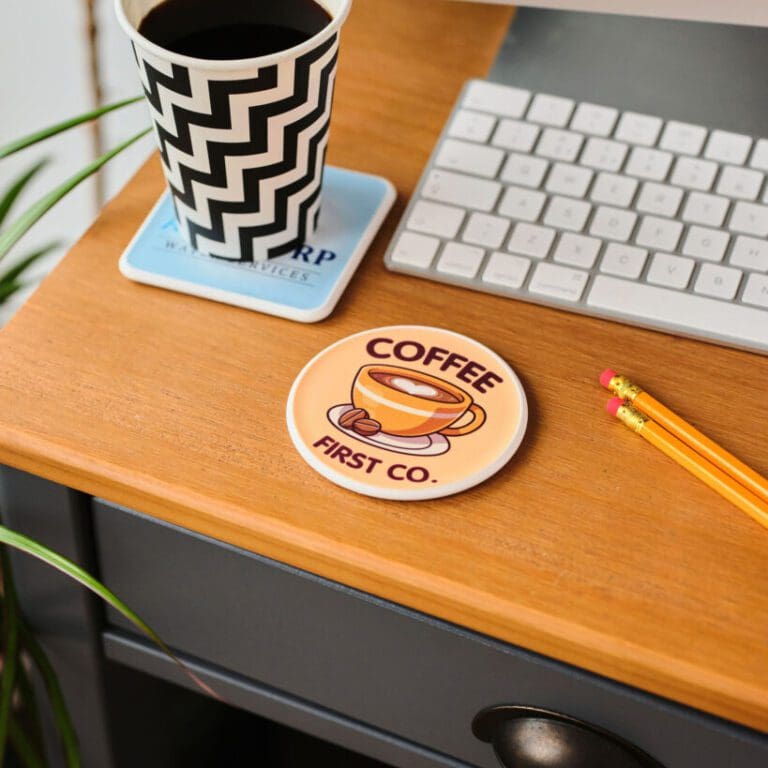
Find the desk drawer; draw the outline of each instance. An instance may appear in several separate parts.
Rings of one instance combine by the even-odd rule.
[[[333,712],[461,761],[485,768],[498,766],[490,746],[474,738],[470,725],[476,713],[493,704],[517,704],[551,709],[591,723],[615,733],[654,756],[667,768],[764,768],[768,763],[768,737],[739,727],[515,647],[504,644],[261,557],[182,530],[101,501],[94,501],[94,522],[101,575],[107,584],[153,626],[169,644],[189,655]],[[127,627],[121,617],[111,614],[108,621],[118,627]]]

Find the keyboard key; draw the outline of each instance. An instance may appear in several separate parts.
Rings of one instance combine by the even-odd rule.
[[[651,116],[541,95],[488,83],[467,86],[464,104],[455,111],[429,170],[391,251],[390,267],[429,274],[435,279],[485,286],[489,290],[510,295],[528,292],[542,302],[563,305],[579,301],[586,311],[684,331],[768,351],[768,138],[758,139]]]
[[[705,333],[731,338],[738,344],[754,344],[768,349],[768,313],[762,310],[729,303],[705,297],[607,276],[600,275],[595,278],[586,303],[593,308],[637,319],[641,323],[645,321],[671,325],[693,332]]]
[[[658,150],[641,147],[634,147],[631,153],[625,171],[629,175],[660,182],[665,179],[671,165],[673,157],[670,153]]]
[[[768,139],[761,139],[756,142],[749,165],[757,170],[768,171]]]
[[[686,255],[714,262],[722,261],[731,237],[724,231],[717,229],[711,229],[693,225],[689,230],[682,251]]]
[[[469,142],[452,139],[446,139],[443,143],[437,156],[436,165],[452,170],[489,178],[495,178],[504,159],[505,155],[502,150]]]
[[[508,157],[500,178],[506,182],[534,188],[538,188],[541,184],[549,166],[548,161],[528,155],[511,153]]]
[[[645,216],[642,221],[635,240],[637,245],[653,250],[675,251],[679,242],[683,226],[679,221],[658,218],[651,216]]]
[[[629,207],[635,195],[639,183],[636,179],[608,173],[599,173],[590,196],[593,202],[604,203],[621,207]]]
[[[624,242],[629,241],[637,219],[637,214],[631,211],[602,206],[597,208],[596,212],[590,227],[590,234],[602,238]]]
[[[524,114],[531,96],[530,91],[481,81],[472,81],[468,87],[463,100],[463,106],[468,108],[492,113],[506,117],[518,118]]]
[[[551,193],[566,195],[579,198],[584,197],[593,177],[593,171],[578,166],[561,163],[554,163],[546,184],[546,190]]]
[[[735,165],[741,165],[745,163],[752,145],[752,137],[719,130],[712,130],[703,155],[709,159],[724,163],[729,163]]]
[[[739,270],[712,264],[702,264],[699,273],[694,285],[694,291],[701,294],[731,301],[735,296],[744,273]]]
[[[726,166],[721,173],[716,190],[718,194],[740,199],[752,201],[757,199],[764,180],[764,174],[758,171],[730,166]]]
[[[596,105],[585,102],[578,104],[570,125],[570,129],[602,137],[608,137],[612,132],[618,117],[618,110],[614,108]]]
[[[571,233],[565,233],[559,241],[553,257],[553,261],[586,269],[591,268],[594,264],[602,244],[599,239]]]
[[[490,115],[463,109],[457,111],[451,124],[448,130],[448,135],[454,138],[468,140],[483,143],[487,142],[492,133],[496,123],[496,118]]]
[[[557,196],[553,196],[550,200],[544,219],[544,223],[557,228],[580,232],[583,228],[592,208],[589,203]]]
[[[707,134],[707,129],[702,126],[670,120],[665,127],[660,142],[661,149],[676,153],[696,156],[700,154]]]
[[[638,145],[651,146],[655,144],[663,123],[660,118],[628,111],[622,114],[615,135],[617,139]]]
[[[497,248],[501,246],[509,230],[510,222],[506,219],[482,213],[473,213],[470,217],[462,237],[465,242],[490,248]]]
[[[432,170],[429,175],[421,191],[422,196],[436,201],[484,211],[492,211],[503,186],[497,182],[444,171]]]
[[[398,264],[425,269],[429,267],[441,241],[433,237],[409,232],[403,232],[400,237],[392,253],[392,260]]]
[[[646,278],[647,282],[672,288],[683,289],[688,285],[695,264],[694,260],[664,253],[656,253],[653,258]]]
[[[768,272],[768,242],[749,237],[739,236],[736,241],[729,260],[730,264],[737,267],[741,267],[762,272]]]
[[[640,276],[647,258],[647,251],[637,247],[614,243],[609,243],[600,265],[600,272],[635,279]]]
[[[467,86],[422,181],[388,256],[389,267],[449,282],[460,282],[508,296],[518,296],[579,310],[696,335],[768,352],[768,133],[761,139],[631,112],[477,81]]]
[[[768,276],[755,274],[749,276],[741,301],[745,303],[768,308]],[[768,321],[768,315],[763,321],[765,325]]]
[[[536,147],[535,154],[552,159],[567,162],[573,162],[578,155],[584,138],[579,134],[573,132],[551,128],[545,128]]]
[[[524,223],[517,224],[507,247],[510,252],[525,256],[530,256],[537,259],[544,259],[548,255],[555,237],[554,230],[542,226]]]
[[[443,273],[466,278],[473,278],[477,273],[484,255],[483,249],[457,243],[448,243],[443,250],[436,267],[437,271]]]
[[[622,166],[628,150],[628,145],[620,142],[599,138],[589,138],[586,143],[584,151],[580,160],[580,164],[598,170],[613,172],[618,171]]]
[[[529,259],[516,255],[495,252],[491,256],[482,277],[484,282],[515,289],[521,288],[528,273],[531,263]]]
[[[570,302],[576,302],[580,300],[588,279],[588,273],[583,271],[547,263],[540,263],[536,267],[528,289],[532,293]]]
[[[763,238],[768,237],[768,207],[756,204],[744,202],[737,202],[734,207],[728,226],[731,230]]]
[[[715,162],[695,158],[679,157],[675,164],[671,179],[672,184],[694,190],[708,192],[711,188],[719,166]]]
[[[683,221],[714,227],[721,227],[724,221],[730,205],[729,201],[725,198],[709,194],[697,192],[690,192],[682,214]]]
[[[415,231],[439,236],[448,239],[454,238],[458,232],[466,213],[461,209],[436,203],[419,200],[414,206],[407,223],[407,228]]]
[[[683,191],[679,188],[650,182],[645,182],[642,187],[640,195],[636,205],[637,211],[668,217],[674,217],[678,212],[683,195]]]
[[[535,222],[539,217],[546,201],[546,195],[537,191],[512,186],[507,188],[498,209],[498,213],[513,219],[530,222]]]
[[[540,133],[540,129],[537,125],[516,120],[510,120],[506,119],[501,121],[492,140],[492,144],[507,150],[526,153],[532,150]]]
[[[527,120],[534,122],[557,127],[565,127],[568,123],[574,107],[574,102],[570,99],[544,94],[537,94],[534,98],[528,111]]]

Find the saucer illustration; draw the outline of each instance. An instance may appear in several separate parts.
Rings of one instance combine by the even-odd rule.
[[[391,435],[381,431],[372,435],[361,435],[350,427],[345,427],[340,424],[340,420],[344,415],[354,411],[354,404],[342,404],[331,408],[328,412],[328,420],[339,430],[350,437],[372,446],[378,447],[389,451],[416,456],[438,456],[450,450],[450,443],[446,437],[438,433],[416,436],[405,436]]]

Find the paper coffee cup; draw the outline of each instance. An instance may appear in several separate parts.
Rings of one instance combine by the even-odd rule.
[[[320,208],[320,197],[331,110],[340,30],[348,14],[352,0],[320,0],[332,20],[321,32],[299,45],[267,56],[236,60],[207,60],[176,54],[152,43],[137,31],[142,20],[162,0],[115,0],[118,20],[130,38],[153,120],[159,149],[181,229],[193,248],[204,254],[236,261],[259,261],[285,254],[299,247],[315,230]]]

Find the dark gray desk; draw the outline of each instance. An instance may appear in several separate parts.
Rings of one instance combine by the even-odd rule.
[[[0,501],[7,524],[37,538],[92,570],[157,630],[195,672],[234,706],[401,768],[451,768],[498,765],[490,746],[474,737],[470,726],[477,712],[496,704],[520,704],[560,711],[615,733],[651,754],[667,768],[764,768],[768,763],[768,737],[309,574],[84,495],[7,467],[2,473]],[[112,662],[189,688],[195,685],[167,658],[119,616],[109,612],[53,570],[21,555],[14,558],[21,600],[56,664],[82,737],[86,768],[124,768],[127,755],[115,756],[108,713],[112,710],[109,667]],[[149,767],[154,746],[138,738],[131,747]],[[133,691],[133,707],[142,708],[149,693],[139,685]]]

